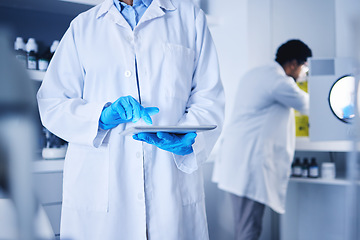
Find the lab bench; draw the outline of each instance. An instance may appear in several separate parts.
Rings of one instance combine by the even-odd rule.
[[[345,219],[346,205],[346,192],[352,183],[346,179],[344,174],[338,174],[336,179],[310,178],[290,178],[288,189],[286,209],[286,213],[278,217],[277,224],[281,226],[280,232],[275,234],[272,232],[274,228],[274,214],[271,210],[267,209],[264,217],[264,229],[263,234],[260,240],[270,239],[267,237],[272,235],[284,240],[291,239],[325,239],[320,237],[320,233],[327,237],[326,239],[333,239],[344,234],[346,229],[345,222],[338,218]],[[34,172],[35,180],[41,201],[45,209],[48,214],[55,233],[58,234],[60,224],[62,175],[64,160],[40,160],[34,162]],[[213,166],[213,162],[208,162],[203,166],[207,211],[210,239],[232,239],[232,214],[231,203],[224,192],[219,190],[216,185],[211,180]],[[307,138],[296,138],[296,155],[307,156],[316,156],[321,162],[321,158],[326,159],[330,156],[328,152],[333,152],[340,163],[346,162],[345,156],[347,151],[352,150],[352,144],[348,142],[312,142]],[[360,182],[356,182],[358,189],[360,186]],[[344,171],[344,168],[340,168],[339,171]]]

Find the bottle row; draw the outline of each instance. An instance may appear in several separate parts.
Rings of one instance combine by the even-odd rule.
[[[309,164],[308,158],[304,158],[302,162],[300,160],[297,156],[292,164],[291,169],[292,170],[291,175],[293,177],[318,178],[319,176],[319,168],[315,158],[311,158],[311,162]]]
[[[294,177],[315,178],[316,178],[320,177],[320,169],[317,163],[315,158],[311,158],[311,162],[309,164],[308,158],[304,158],[302,162],[301,162],[299,157],[296,157],[294,161],[291,166],[292,173],[291,176]],[[336,167],[334,162],[322,162],[321,164],[321,178],[324,179],[335,179],[336,175]]]
[[[59,42],[58,40],[54,40],[51,46],[44,51],[43,53],[39,54],[38,51],[38,46],[34,38],[29,38],[26,45],[22,37],[17,37],[14,44],[15,55],[16,57],[24,67],[31,70],[35,70],[46,71],[50,61],[56,50],[58,46]]]

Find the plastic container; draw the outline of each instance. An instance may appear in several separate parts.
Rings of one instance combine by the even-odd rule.
[[[17,37],[14,43],[14,45],[15,55],[18,60],[21,64],[23,66],[26,68],[27,66],[27,55],[25,49],[26,49],[24,41],[22,37]]]
[[[321,166],[321,177],[325,179],[335,179],[336,176],[336,172],[335,163],[329,162],[323,162]]]

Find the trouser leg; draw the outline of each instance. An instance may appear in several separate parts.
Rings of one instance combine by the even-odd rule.
[[[262,226],[262,220],[264,213],[265,205],[261,203],[252,200],[245,197],[240,197],[236,195],[230,194],[233,207],[235,224],[235,240],[257,240],[261,234]]]

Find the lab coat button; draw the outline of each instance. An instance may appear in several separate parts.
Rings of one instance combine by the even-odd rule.
[[[125,76],[126,77],[130,77],[132,73],[130,72],[132,71],[127,70],[127,72],[126,70],[124,74]]]

